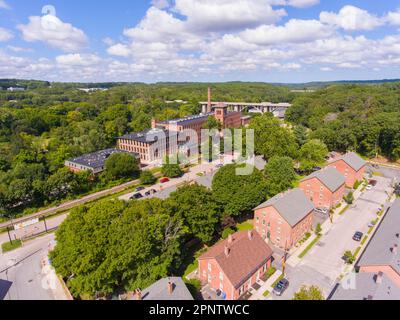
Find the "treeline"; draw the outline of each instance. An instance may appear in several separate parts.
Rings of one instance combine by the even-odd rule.
[[[301,95],[294,100],[292,108],[287,111],[287,120],[295,124],[304,126],[312,130],[311,137],[322,140],[330,150],[345,151],[349,150],[356,151],[367,157],[373,157],[377,155],[382,155],[394,161],[400,159],[400,83],[372,85],[337,85],[322,89],[314,93]]]

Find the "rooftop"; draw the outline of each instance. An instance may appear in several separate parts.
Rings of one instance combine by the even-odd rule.
[[[217,261],[221,269],[235,288],[239,288],[248,278],[270,259],[273,253],[271,249],[256,231],[241,231],[234,234],[229,238],[221,241],[212,247],[205,253],[198,260],[213,258]]]
[[[322,182],[330,191],[334,192],[344,184],[345,184],[345,177],[336,169],[332,167],[328,167],[321,170],[315,172],[310,175],[302,180],[303,181],[310,180],[308,179],[316,178]]]
[[[154,143],[161,137],[167,137],[178,133],[164,129],[154,128],[152,129],[147,129],[143,131],[129,134],[119,137],[119,139],[123,139],[132,140],[144,143]]]
[[[390,280],[390,278],[383,274],[381,283],[377,283],[376,280],[378,275],[374,273],[356,273],[355,276],[355,285],[354,289],[349,288],[345,289],[339,283],[337,288],[332,295],[331,300],[400,300],[400,288],[395,283]]]
[[[333,162],[335,162],[339,160],[343,160],[344,161],[351,167],[356,171],[359,171],[362,167],[366,165],[366,161],[364,160],[354,152],[350,152],[341,157],[333,160]]]
[[[104,167],[105,163],[105,162],[109,156],[115,153],[127,153],[135,156],[139,156],[135,153],[133,153],[118,149],[112,148],[108,149],[99,151],[92,153],[86,154],[79,157],[69,159],[66,161],[84,166],[89,168],[96,169]]]
[[[181,277],[167,277],[169,278],[164,278],[154,283],[147,288],[143,290],[142,295],[142,300],[194,300],[188,289],[183,281]],[[170,282],[172,286],[172,291],[170,294],[169,287]]]
[[[302,190],[297,188],[277,195],[260,205],[254,210],[260,209],[271,206],[273,206],[292,227],[296,225],[307,216],[310,212],[314,210],[314,206],[312,202],[307,198]]]
[[[181,118],[170,120],[159,122],[161,124],[175,124],[182,125],[187,124],[191,122],[195,122],[201,120],[206,120],[208,117],[213,115],[213,113],[207,113],[205,114],[192,115],[190,116]]]
[[[393,252],[393,248],[396,244],[398,248],[400,244],[400,199],[397,199],[389,209],[363,253],[356,266],[360,266],[387,265],[392,267],[396,272],[400,274],[400,255],[399,250]]]
[[[273,107],[283,107],[287,108],[291,106],[291,104],[289,103],[281,103],[263,102],[259,103],[243,102],[222,102],[224,104],[228,106],[234,106],[238,105],[243,106],[254,106]],[[212,102],[212,106],[214,106],[221,102]],[[208,102],[201,102],[199,103],[203,105],[208,104]]]

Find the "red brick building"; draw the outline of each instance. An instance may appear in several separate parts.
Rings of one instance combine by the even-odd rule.
[[[304,237],[304,234],[311,231],[312,227],[314,210],[314,205],[305,195],[301,189],[295,189],[275,196],[254,209],[254,225],[256,230],[264,240],[278,247],[285,249],[289,249]]]
[[[341,157],[331,160],[333,161],[327,165],[336,169],[340,172],[340,173],[344,175],[346,180],[346,186],[350,187],[352,188],[357,181],[362,181],[365,173],[366,163],[363,159],[356,154],[352,152],[350,152]]]
[[[327,167],[312,174],[307,177],[300,182],[300,187],[309,199],[313,202],[315,207],[320,208],[325,208],[330,209],[338,205],[342,200],[345,193],[345,179],[343,175],[336,169],[332,167]]]
[[[228,300],[237,300],[244,294],[261,278],[271,265],[272,257],[272,250],[256,231],[242,231],[234,234],[210,248],[206,253],[199,257],[198,275],[203,284],[208,283],[213,290],[219,291],[224,298]]]

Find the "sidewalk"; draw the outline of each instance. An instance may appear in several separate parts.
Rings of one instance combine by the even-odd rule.
[[[277,279],[282,275],[282,272],[280,270],[276,270],[276,272],[257,290],[255,294],[254,294],[248,299],[251,300],[263,300],[266,298],[263,294],[267,291],[269,291],[271,293],[273,289],[272,286]]]

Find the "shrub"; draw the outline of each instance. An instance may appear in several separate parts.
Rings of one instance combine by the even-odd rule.
[[[227,228],[223,230],[222,235],[222,239],[224,239],[228,238],[228,236],[233,234],[236,232],[231,228]]]
[[[315,233],[316,235],[320,235],[322,230],[321,224],[319,222],[316,227]]]
[[[140,176],[140,182],[145,185],[150,185],[154,184],[157,180],[157,179],[151,171],[146,170],[142,172]]]

